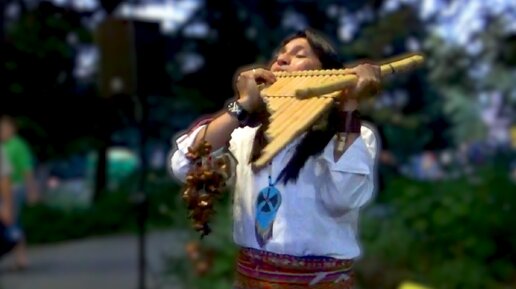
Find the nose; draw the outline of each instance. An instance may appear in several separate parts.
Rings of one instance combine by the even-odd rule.
[[[280,54],[279,54],[276,61],[278,65],[282,66],[284,65],[288,65],[290,61],[290,60],[287,54],[283,53],[282,53]]]

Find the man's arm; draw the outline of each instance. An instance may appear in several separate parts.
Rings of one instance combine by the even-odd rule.
[[[271,85],[276,79],[273,73],[264,69],[259,68],[246,71],[240,73],[236,81],[236,87],[239,97],[237,102],[248,112],[250,113],[256,110],[262,103],[262,102],[257,82],[263,82]],[[232,131],[239,126],[239,121],[229,113],[225,111],[209,123],[209,126],[197,135],[193,145],[195,146],[199,145],[203,138],[211,144],[213,152],[227,144],[230,139]]]
[[[0,146],[0,221],[7,225],[7,226],[13,223],[13,200],[11,187],[10,182],[10,177],[12,172],[11,167],[4,150]]]
[[[9,176],[0,176],[0,219],[4,224],[8,226],[8,225],[12,224],[13,220],[12,215],[13,217],[13,201],[11,188],[10,183]]]
[[[212,147],[212,151],[215,151],[220,148],[226,145],[230,139],[232,133],[239,125],[239,121],[234,117],[227,112],[224,112],[215,118],[206,126],[198,133],[193,144],[193,148],[199,145],[203,139],[209,143],[210,143]]]
[[[381,73],[380,66],[368,64],[361,64],[352,68],[346,69],[348,74],[354,74],[358,77],[358,81],[355,87],[351,90],[345,92],[346,97],[340,105],[340,110],[346,112],[352,112],[358,108],[358,100],[367,95],[374,95],[378,94],[381,80]],[[359,137],[359,133],[348,133],[346,134],[337,134],[337,141],[334,152],[334,161],[337,162],[351,144]]]

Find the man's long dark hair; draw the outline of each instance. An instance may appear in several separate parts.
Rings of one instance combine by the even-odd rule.
[[[297,146],[294,154],[278,177],[285,184],[290,181],[296,181],[301,170],[309,157],[317,155],[321,153],[337,131],[337,125],[340,121],[338,111],[334,106],[327,116],[327,123],[325,127],[321,129],[317,129],[313,127],[308,131]],[[300,31],[287,38],[282,42],[280,47],[282,47],[292,40],[299,38],[305,38],[318,58],[321,63],[322,69],[339,69],[343,67],[343,63],[331,42],[319,32],[311,29]],[[265,133],[269,125],[268,116],[261,115],[262,123],[255,136],[250,162],[253,162],[258,159],[262,150],[267,144]]]

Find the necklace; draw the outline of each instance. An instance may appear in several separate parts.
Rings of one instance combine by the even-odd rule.
[[[275,186],[278,181],[278,177],[273,183],[272,178],[272,162],[270,162],[268,168],[268,186],[261,190],[258,194],[256,202],[255,229],[255,235],[258,243],[262,248],[272,237],[273,225],[277,212],[281,204],[282,199],[280,191]]]

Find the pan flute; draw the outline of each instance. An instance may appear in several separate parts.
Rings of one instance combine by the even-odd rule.
[[[275,72],[277,82],[261,90],[261,95],[265,102],[270,115],[269,119],[270,123],[265,133],[268,143],[261,152],[260,157],[252,164],[255,169],[263,168],[283,148],[290,142],[312,126],[322,114],[326,112],[342,94],[342,90],[352,87],[357,83],[357,77],[343,69],[335,70],[315,70],[291,72]],[[409,71],[423,63],[423,57],[419,55],[413,55],[380,66],[382,77],[396,73]]]

